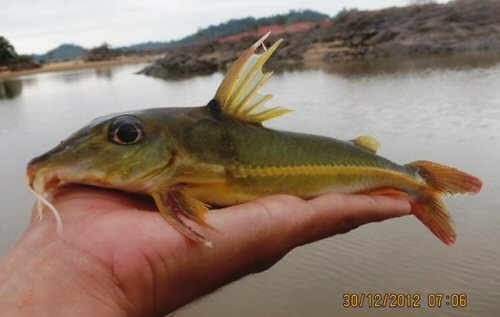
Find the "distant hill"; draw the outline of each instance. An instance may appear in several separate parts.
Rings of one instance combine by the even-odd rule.
[[[280,25],[284,26],[304,21],[311,22],[319,22],[329,18],[329,16],[325,14],[311,10],[293,10],[285,14],[280,14],[267,17],[257,18],[250,17],[239,19],[232,19],[227,22],[216,25],[212,25],[206,28],[201,28],[194,34],[190,35],[178,40],[153,42],[151,41],[115,48],[113,49],[125,52],[138,51],[159,50],[172,47],[212,41],[218,38],[250,31],[255,31],[264,26],[271,25]],[[78,45],[72,44],[63,44],[58,47],[44,54],[38,55],[34,55],[33,59],[38,62],[43,61],[69,60],[82,58],[88,51],[84,48]]]
[[[87,51],[86,49],[78,45],[72,44],[62,44],[56,48],[51,50],[44,54],[40,55],[36,55],[33,57],[35,61],[45,61],[66,60],[80,59]]]
[[[167,48],[175,45],[175,41],[158,42],[148,41],[149,42],[145,42],[137,44],[133,44],[128,46],[118,47],[117,49],[119,50],[128,52],[129,51],[138,51],[155,50],[159,50]]]
[[[197,43],[211,41],[221,37],[251,31],[255,31],[263,26],[275,24],[280,25],[287,25],[302,21],[317,22],[327,19],[329,16],[325,14],[311,10],[301,10],[299,11],[293,10],[285,14],[281,14],[268,17],[258,18],[249,17],[240,19],[232,19],[227,22],[216,25],[212,25],[206,28],[200,29],[196,33],[177,40],[162,42],[147,42],[127,46],[117,48],[124,51],[141,50],[152,50]]]

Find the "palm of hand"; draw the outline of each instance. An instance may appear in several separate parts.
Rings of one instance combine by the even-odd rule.
[[[409,213],[409,205],[405,200],[387,197],[330,194],[308,201],[290,196],[276,196],[264,198],[257,201],[209,212],[206,221],[221,232],[215,232],[187,221],[195,229],[214,241],[214,248],[190,241],[166,223],[159,213],[150,211],[156,210],[152,201],[112,191],[81,187],[76,187],[55,196],[55,203],[62,216],[64,231],[62,237],[56,237],[54,220],[46,215],[41,223],[34,221],[28,230],[48,241],[58,241],[74,250],[79,256],[70,260],[79,266],[87,262],[84,276],[92,289],[106,289],[108,293],[102,295],[109,296],[110,288],[115,301],[122,310],[130,311],[130,315],[163,315],[180,307],[192,300],[249,273],[264,270],[273,264],[294,247],[339,233],[345,232],[365,223],[401,216]]]

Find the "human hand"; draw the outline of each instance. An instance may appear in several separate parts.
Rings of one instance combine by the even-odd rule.
[[[353,229],[364,224],[410,214],[410,204],[405,199],[390,197],[337,194],[327,194],[308,201],[285,195],[267,197],[248,203],[209,212],[206,221],[221,232],[215,232],[186,220],[194,229],[213,241],[215,248],[208,248],[202,244],[190,241],[168,224],[156,210],[151,200],[115,191],[79,186],[74,186],[54,196],[54,203],[61,214],[64,226],[63,236],[57,236],[54,219],[47,213],[40,223],[35,217],[22,237],[0,263],[0,315],[31,316],[87,315],[98,316],[162,316],[179,308],[195,299],[248,274],[266,270],[295,247]]]

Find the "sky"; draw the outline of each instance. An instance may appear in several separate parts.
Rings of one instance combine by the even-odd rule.
[[[181,38],[196,32],[198,28],[202,28],[229,20],[251,16],[261,17],[288,12],[293,9],[311,9],[334,16],[341,8],[375,9],[393,6],[405,6],[410,0],[249,0],[243,1],[233,0],[71,0],[0,0],[0,36],[6,37],[14,46],[19,54],[45,53],[63,43],[74,43],[89,48],[106,42],[115,47],[150,41],[165,41]]]

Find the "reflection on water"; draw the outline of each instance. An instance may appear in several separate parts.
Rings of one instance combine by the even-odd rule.
[[[11,99],[15,98],[20,95],[22,91],[23,83],[21,80],[0,80],[0,99]]]
[[[96,70],[95,68],[95,73],[96,77],[101,79],[112,80],[113,78],[113,68],[97,68]]]
[[[277,73],[263,90],[275,94],[272,104],[295,108],[295,112],[265,124],[273,128],[318,134],[345,139],[367,134],[376,137],[382,144],[380,154],[401,163],[426,159],[461,168],[483,179],[485,184],[484,189],[478,197],[455,197],[444,199],[455,220],[459,238],[454,248],[444,246],[412,216],[361,227],[347,234],[337,236],[295,250],[269,271],[239,281],[175,314],[179,316],[370,316],[377,315],[402,316],[495,316],[500,296],[500,201],[500,171],[497,167],[500,159],[500,65],[492,63],[488,66],[472,67],[466,63],[438,69],[433,61],[427,68],[422,61],[419,70],[410,67],[405,71],[388,72],[390,64],[382,67],[383,71],[364,74],[360,71],[339,73],[334,71],[311,70]],[[0,254],[4,254],[19,236],[28,222],[33,198],[24,188],[25,163],[31,158],[45,151],[94,118],[104,114],[162,106],[196,106],[205,104],[213,95],[222,78],[221,74],[174,81],[164,81],[134,74],[144,65],[135,65],[110,69],[106,72],[90,70],[29,76],[21,79],[23,90],[16,98],[0,100],[0,144],[4,155],[0,156],[0,234]],[[342,307],[343,293],[417,293],[422,295],[421,308],[395,309],[346,309]],[[469,300],[467,309],[454,309],[446,305],[438,309],[427,308],[426,294],[435,293],[466,293]]]
[[[342,63],[314,63],[308,66],[315,68],[320,68],[330,73],[341,74],[348,76],[359,75],[361,76],[386,74],[403,73],[440,69],[445,70],[450,70],[480,68],[485,68],[492,67],[500,63],[500,53],[496,52],[480,52],[478,53],[467,53],[455,55],[438,55],[426,56],[382,58]]]
[[[95,79],[102,80],[112,80],[115,72],[119,72],[120,70],[116,68],[107,67],[103,68],[89,69],[84,69],[77,71],[67,71],[63,72],[42,74],[31,76],[23,77],[22,81],[18,79],[8,81],[14,81],[19,82],[25,86],[28,84],[33,84],[33,82],[36,82],[37,78],[50,78],[51,81],[55,81],[60,82],[66,84],[77,84],[83,81]]]
[[[53,80],[59,81],[63,83],[70,84],[77,84],[82,81],[84,80],[93,78],[95,74],[95,70],[81,70],[83,71],[69,72],[62,72],[53,77],[52,76]]]

